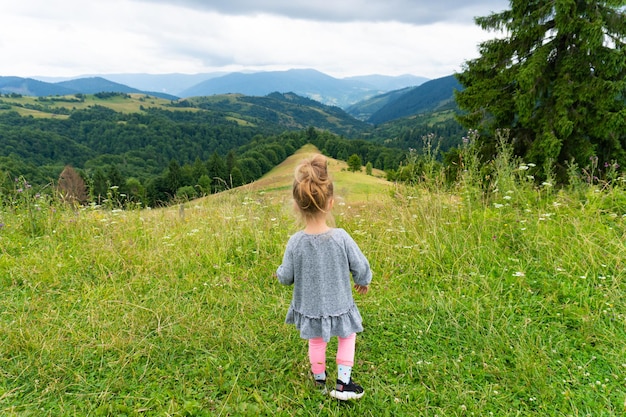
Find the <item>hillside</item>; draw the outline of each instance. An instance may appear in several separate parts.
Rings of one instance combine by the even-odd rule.
[[[462,88],[454,75],[448,76],[426,82],[418,87],[411,89],[387,104],[371,115],[367,121],[373,124],[378,124],[405,117],[431,111],[435,111],[439,108],[445,106],[454,100],[454,91]]]
[[[0,113],[14,111],[23,116],[30,116],[38,118],[66,118],[73,112],[86,110],[98,106],[106,107],[116,112],[127,113],[141,113],[147,108],[172,109],[171,100],[162,98],[147,96],[143,94],[131,94],[121,93],[104,95],[84,94],[75,95],[75,94],[47,96],[43,97],[14,95],[10,94],[0,97]],[[186,109],[192,111],[195,109]]]
[[[135,93],[131,94],[122,93],[106,95],[94,94],[41,97],[11,95],[0,97],[0,112],[17,111],[20,115],[41,118],[65,118],[75,111],[87,110],[96,106],[106,107],[114,111],[127,114],[136,113],[143,114],[149,109],[157,109],[178,112],[190,112],[204,111],[240,125],[259,128],[261,132],[305,129],[311,126],[349,137],[355,137],[370,129],[369,125],[354,118],[338,107],[325,105],[313,100],[290,93],[274,93],[264,97],[257,97],[238,95],[218,95],[207,97],[194,97],[189,99],[174,101]]]
[[[287,416],[306,415],[341,416],[618,416],[624,414],[624,294],[626,247],[626,193],[619,180],[607,187],[584,181],[562,189],[530,186],[524,175],[516,175],[520,161],[499,159],[487,184],[470,180],[481,173],[469,170],[455,188],[430,180],[414,186],[372,187],[370,198],[356,198],[353,186],[369,179],[362,174],[345,173],[331,160],[339,200],[332,212],[336,224],[351,235],[369,262],[374,276],[368,294],[353,293],[365,326],[358,335],[353,377],[366,389],[361,400],[344,404],[318,392],[311,380],[306,345],[293,326],[284,324],[294,288],[281,285],[273,275],[283,259],[288,238],[300,229],[288,189],[294,165],[312,149],[305,148],[264,177],[273,188],[241,188],[164,208],[122,210],[105,207],[72,207],[57,199],[43,199],[20,178],[0,209],[0,331],[0,414],[8,416]],[[330,346],[327,370],[332,388],[337,370]],[[506,182],[506,193],[484,193]]]
[[[346,112],[359,120],[366,121],[374,114],[384,107],[404,96],[408,92],[417,87],[407,87],[401,89],[395,90],[375,96],[371,98],[361,101],[350,106],[346,110]]]
[[[227,113],[237,118],[259,126],[272,125],[277,125],[285,129],[303,129],[311,126],[349,137],[357,137],[371,128],[367,123],[357,120],[338,107],[325,105],[311,99],[303,97],[293,93],[279,93],[275,92],[263,97],[235,94],[195,97],[178,102],[180,106],[188,105],[201,109]]]
[[[392,184],[385,179],[385,173],[375,168],[371,176],[364,173],[364,169],[360,172],[349,172],[347,162],[328,157],[329,172],[335,183],[335,197],[338,202],[347,202],[354,203],[378,199],[383,195],[388,194],[389,188]],[[313,145],[307,144],[286,159],[257,181],[242,187],[243,190],[261,191],[265,193],[284,194],[288,196],[292,185],[295,169],[301,161],[321,151]]]

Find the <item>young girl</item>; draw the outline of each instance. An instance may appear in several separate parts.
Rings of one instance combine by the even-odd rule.
[[[352,296],[350,275],[354,281],[356,291],[361,294],[367,294],[372,277],[369,263],[355,242],[344,229],[328,227],[327,216],[333,206],[333,184],[328,174],[326,157],[317,155],[300,164],[296,169],[292,192],[297,210],[302,216],[306,225],[304,229],[291,236],[287,244],[282,263],[275,274],[283,285],[294,285],[293,296],[286,318],[286,323],[295,325],[303,339],[308,339],[311,368],[316,383],[325,393],[326,379],[326,346],[332,336],[338,336],[338,346],[336,360],[338,367],[338,377],[335,389],[329,395],[341,400],[359,399],[364,393],[363,388],[351,380],[351,372],[354,362],[356,333],[363,331],[362,318]]]

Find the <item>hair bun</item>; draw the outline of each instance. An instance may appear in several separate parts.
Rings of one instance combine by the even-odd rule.
[[[312,216],[327,210],[329,201],[333,195],[333,184],[328,175],[327,160],[323,155],[318,154],[300,163],[296,169],[293,187],[293,196],[299,208],[303,214]]]

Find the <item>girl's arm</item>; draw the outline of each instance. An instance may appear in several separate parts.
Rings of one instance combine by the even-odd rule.
[[[288,245],[286,250],[284,254],[282,264],[278,268],[274,275],[278,279],[281,284],[286,285],[292,285],[294,282],[294,269],[291,255],[291,251],[289,245]]]

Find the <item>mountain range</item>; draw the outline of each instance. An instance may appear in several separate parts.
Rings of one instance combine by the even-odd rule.
[[[446,108],[455,109],[454,91],[462,88],[453,74],[432,80],[409,75],[396,77],[376,75],[353,77],[338,79],[315,70],[299,70],[275,71],[268,72],[191,75],[177,74],[163,75],[119,74],[111,77],[135,83],[132,87],[100,76],[86,77],[67,80],[51,79],[46,81],[29,78],[0,76],[0,93],[39,97],[50,96],[61,96],[107,92],[144,94],[176,102],[199,97],[217,97],[236,94],[252,98],[269,96],[274,93],[291,94],[313,100],[322,104],[339,108],[358,121],[379,125],[389,121],[414,115],[442,110]],[[178,95],[153,91],[166,89],[179,91]],[[232,100],[218,99],[222,104]],[[204,100],[203,105],[207,106],[212,102]],[[138,86],[147,87],[142,90]]]
[[[90,94],[101,92],[141,93],[168,99],[174,99],[232,93],[236,93],[253,96],[264,96],[274,92],[290,92],[313,99],[327,105],[333,105],[345,108],[361,101],[389,91],[422,84],[429,79],[412,75],[394,76],[370,75],[338,79],[313,69],[291,69],[293,70],[249,73],[215,73],[188,75],[178,74],[151,75],[147,74],[119,74],[88,76],[71,79],[63,79],[47,77],[30,78],[12,77],[0,77],[0,93],[7,94],[11,93],[34,96],[66,95],[79,93]]]
[[[24,78],[12,76],[0,76],[0,93],[7,94],[15,94],[40,97],[47,96],[60,96],[78,94],[93,94],[101,92],[134,93],[140,93],[173,100],[179,98],[169,94],[144,91],[111,81],[101,77],[89,77],[51,83],[30,78]]]

